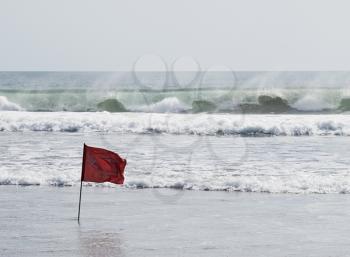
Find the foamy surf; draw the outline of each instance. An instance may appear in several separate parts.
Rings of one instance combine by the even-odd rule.
[[[174,179],[164,178],[164,182],[160,177],[158,184],[154,181],[147,179],[142,180],[138,178],[133,178],[133,175],[129,174],[123,187],[131,189],[166,188],[170,189],[185,190],[214,191],[243,192],[268,193],[318,194],[333,194],[337,193],[346,194],[350,193],[350,177],[331,177],[327,178],[323,176],[304,176],[300,174],[297,176],[292,176],[281,178],[277,178],[273,176],[258,177],[260,176],[239,177],[234,179],[228,177],[221,177],[218,182],[214,175],[212,181],[208,181],[207,179],[198,177],[189,181],[178,180]],[[35,186],[80,186],[80,179],[79,175],[76,171],[74,175],[55,175],[53,174],[47,175],[35,173],[31,175],[17,174],[2,174],[0,177],[0,185]],[[84,183],[88,186],[99,187],[118,187],[110,183],[94,184],[96,183]]]
[[[8,112],[4,111],[0,113],[0,131],[5,132],[72,132],[111,132],[145,134],[159,133],[181,135],[204,135],[213,136],[217,135],[224,136],[234,135],[243,136],[350,136],[350,116],[346,115],[255,115],[211,114],[178,114],[170,113],[166,114],[156,113],[110,113],[106,112],[86,113],[80,113],[58,112],[53,113],[23,112]]]
[[[38,76],[38,74],[24,74],[24,79],[7,81],[0,78],[0,124],[1,150],[0,185],[39,186],[78,186],[80,181],[82,149],[83,143],[114,150],[127,159],[128,163],[124,188],[128,190],[150,188],[169,188],[183,191],[188,190],[309,194],[350,193],[350,183],[348,154],[350,150],[350,117],[347,113],[350,109],[350,95],[345,83],[337,83],[342,88],[329,88],[315,83],[312,90],[308,87],[286,87],[276,82],[274,88],[269,88],[270,81],[264,81],[261,77],[252,85],[241,83],[239,87],[232,88],[226,80],[197,85],[189,85],[185,89],[179,85],[156,86],[152,77],[147,88],[137,88],[135,82],[106,85],[104,81],[95,84],[94,74],[54,74],[55,79],[45,75],[40,81],[31,81],[27,76]],[[98,184],[86,183],[90,186],[115,187],[111,184]],[[63,75],[67,76],[65,80],[57,79]],[[13,73],[5,76],[12,79]],[[86,76],[94,78],[85,80]],[[77,79],[72,81],[71,75]]]
[[[263,115],[173,114],[125,113],[50,113],[8,112],[0,112],[1,142],[0,148],[2,163],[0,170],[0,185],[41,186],[78,186],[80,180],[82,149],[83,143],[116,151],[128,160],[124,187],[128,189],[165,188],[180,190],[227,191],[242,192],[289,193],[350,193],[350,182],[348,156],[350,141],[349,132],[350,116],[343,115]],[[109,183],[90,186],[112,187]]]

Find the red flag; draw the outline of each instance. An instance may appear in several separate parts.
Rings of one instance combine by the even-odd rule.
[[[124,180],[124,171],[127,161],[119,156],[118,154],[111,151],[100,148],[91,147],[84,144],[82,175],[81,179],[82,181],[102,183],[103,182],[109,182],[117,184],[123,184]]]

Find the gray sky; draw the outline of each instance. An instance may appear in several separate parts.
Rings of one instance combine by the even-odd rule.
[[[222,64],[234,70],[350,70],[350,35],[349,31],[350,17],[350,2],[337,0],[166,0],[21,0],[0,0],[0,70],[130,70],[135,62],[138,70],[164,70],[160,56],[168,66],[179,58],[175,65],[175,69],[196,69],[195,60],[199,63],[202,69],[223,69]]]

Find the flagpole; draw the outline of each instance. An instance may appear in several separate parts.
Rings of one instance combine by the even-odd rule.
[[[84,144],[83,154],[82,167],[81,177],[80,190],[79,201],[78,218],[78,224],[80,224],[80,214],[81,202],[82,188],[82,184],[84,177],[85,161],[85,142]]]
[[[81,200],[82,186],[82,181],[81,179],[80,190],[79,203],[78,218],[78,222],[80,225],[80,214]]]

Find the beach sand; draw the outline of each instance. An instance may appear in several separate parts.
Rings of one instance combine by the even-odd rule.
[[[31,186],[26,187],[10,186],[0,186],[0,256],[219,256],[319,256],[349,256],[350,246],[350,195],[334,194],[321,195],[317,194],[306,195],[189,191],[159,189],[144,189],[140,190],[93,187],[84,187],[82,201],[80,226],[77,222],[79,187],[67,187]]]

